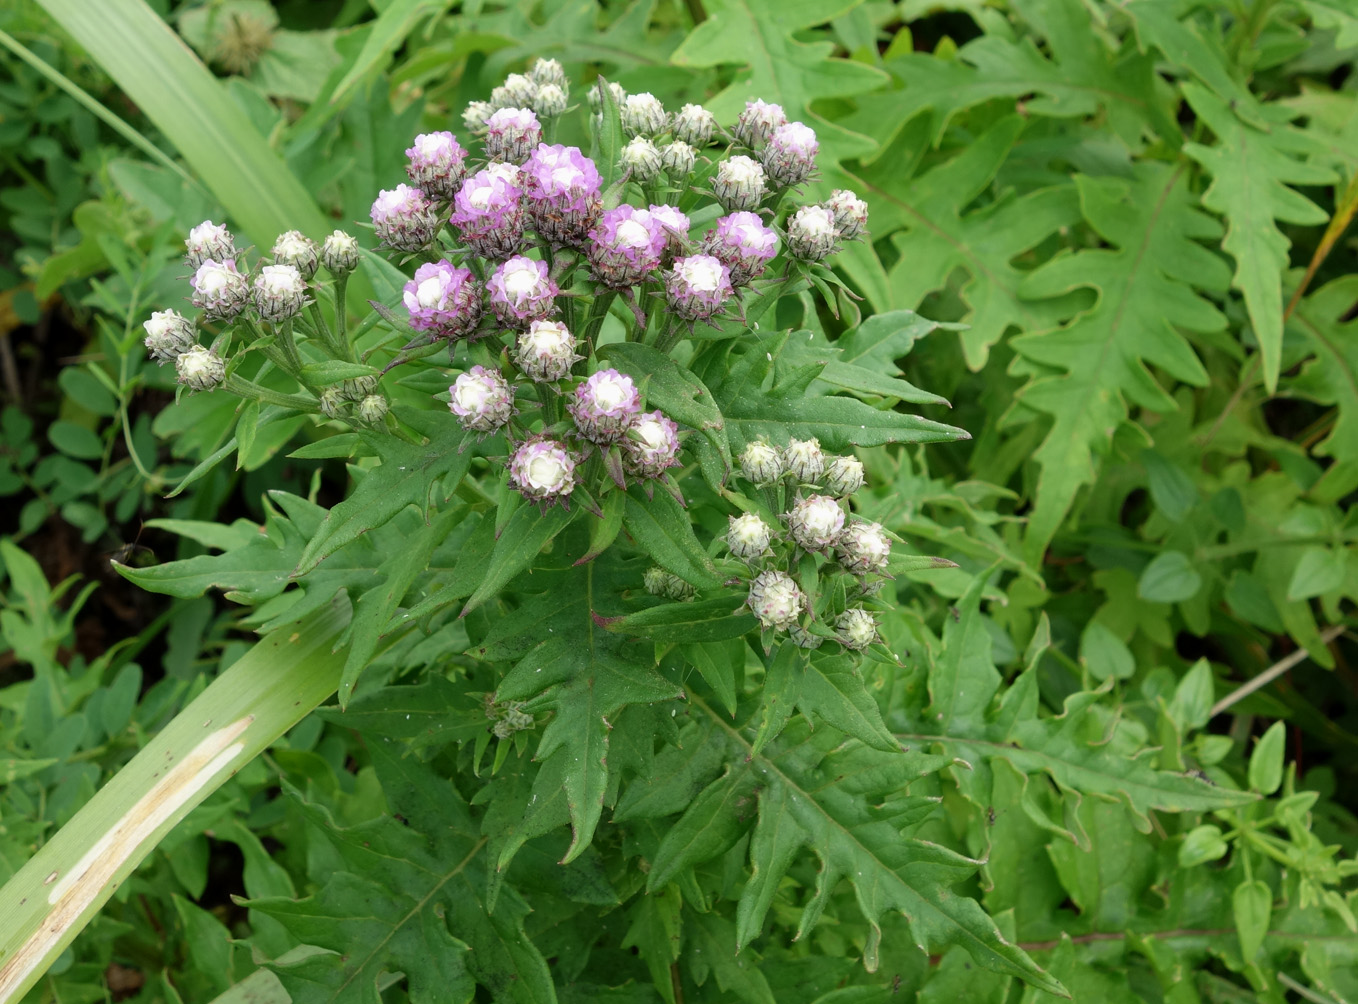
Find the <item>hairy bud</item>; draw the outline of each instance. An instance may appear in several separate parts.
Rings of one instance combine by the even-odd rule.
[[[764,628],[787,629],[798,621],[806,605],[805,596],[792,578],[782,571],[770,570],[759,574],[751,584],[746,603]]]
[[[715,116],[708,110],[697,104],[685,104],[675,116],[672,125],[672,133],[676,140],[684,142],[695,148],[701,149],[710,143],[717,127]]]
[[[827,491],[836,497],[843,498],[851,495],[862,487],[865,479],[863,465],[856,457],[846,456],[838,456],[833,459],[826,468],[824,476],[824,484]]]
[[[655,596],[684,601],[692,599],[696,592],[693,586],[678,576],[661,568],[652,566],[643,575],[643,585],[648,593]]]
[[[441,131],[417,135],[412,146],[405,151],[408,161],[406,168],[407,174],[413,184],[429,196],[444,202],[451,201],[466,175],[465,161],[467,154],[450,131]]]
[[[807,440],[798,440],[794,438],[790,440],[782,455],[785,470],[799,483],[814,483],[819,479],[825,468],[825,459],[818,440],[814,438]]]
[[[676,314],[684,319],[706,321],[722,310],[725,301],[734,294],[728,268],[714,256],[698,254],[676,259],[673,265],[665,274],[667,304]]]
[[[855,519],[844,529],[836,543],[835,556],[843,567],[857,575],[864,575],[884,572],[889,561],[891,550],[891,542],[879,524]]]
[[[499,371],[475,365],[468,371],[459,375],[450,389],[450,410],[458,417],[463,428],[485,434],[496,432],[508,423],[514,412],[514,391]]]
[[[264,265],[255,280],[253,288],[253,303],[261,319],[276,323],[292,318],[300,312],[308,301],[306,293],[307,287],[301,273],[296,267],[286,264]]]
[[[840,536],[845,520],[844,512],[837,501],[829,496],[813,495],[795,503],[791,511],[785,515],[791,536],[798,545],[809,551],[823,551],[833,546]]]
[[[510,462],[510,480],[513,487],[526,497],[535,501],[549,503],[566,500],[575,488],[574,474],[576,463],[574,455],[556,440],[544,437],[535,437],[520,445],[515,451]]]
[[[316,272],[319,262],[317,244],[298,231],[292,230],[279,235],[271,250],[271,256],[275,264],[290,265],[297,269],[303,279],[310,279]]]
[[[576,352],[577,340],[562,323],[548,320],[536,320],[531,322],[527,330],[517,336],[514,359],[516,364],[533,382],[553,382],[561,380],[569,374],[573,364],[583,358]]]
[[[190,281],[193,290],[192,303],[202,309],[205,317],[211,320],[232,320],[244,309],[249,297],[249,285],[246,277],[238,272],[234,261],[219,262],[215,260],[206,260],[199,267]]]
[[[575,388],[573,398],[568,407],[580,436],[596,444],[605,445],[619,441],[625,434],[633,418],[641,410],[640,394],[630,376],[613,369],[604,369],[593,374]]]
[[[196,391],[209,391],[221,384],[225,377],[225,362],[215,351],[198,345],[194,345],[176,358],[176,371],[178,382],[189,389]]]
[[[728,529],[725,539],[728,547],[733,556],[746,560],[762,556],[768,551],[772,535],[769,526],[755,514],[748,513],[728,517]]]
[[[868,204],[852,192],[847,190],[833,190],[829,199],[822,204],[832,213],[837,236],[842,240],[853,240],[861,236],[865,230],[868,217]]]
[[[782,477],[785,471],[782,455],[779,451],[764,440],[755,440],[748,443],[738,459],[743,475],[752,482],[760,486],[774,483]]]
[[[150,357],[161,365],[174,361],[197,343],[192,323],[174,310],[152,312],[151,318],[143,324],[146,335],[144,343]]]
[[[185,241],[186,251],[186,261],[190,267],[196,270],[205,262],[210,261],[222,262],[234,260],[237,254],[232,233],[223,225],[219,225],[209,220],[201,223],[192,229]]]
[[[335,277],[347,275],[356,269],[360,260],[359,245],[357,239],[351,235],[337,229],[328,236],[323,243],[320,256],[321,264]]]
[[[621,104],[619,110],[622,129],[628,136],[653,138],[667,130],[668,117],[660,101],[649,93],[626,95]]]
[[[439,221],[432,204],[422,191],[401,183],[392,190],[382,190],[373,204],[370,215],[379,239],[396,250],[413,253],[423,250],[432,243],[439,229]]]
[[[758,100],[747,102],[733,131],[736,140],[745,146],[757,151],[763,147],[775,130],[788,122],[782,106]]]
[[[712,182],[714,196],[728,212],[747,211],[755,209],[767,193],[767,186],[763,169],[757,161],[745,156],[735,156],[721,163]]]
[[[536,115],[530,110],[520,107],[506,107],[495,112],[487,119],[484,146],[487,155],[493,160],[505,161],[520,165],[542,140],[542,131]]]
[[[877,625],[874,617],[870,612],[862,608],[849,608],[840,615],[835,624],[841,642],[849,649],[859,651],[866,649],[878,639]]]

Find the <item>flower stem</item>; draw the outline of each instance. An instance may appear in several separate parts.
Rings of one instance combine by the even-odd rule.
[[[616,295],[612,290],[596,294],[585,320],[584,326],[580,336],[587,347],[589,353],[592,354],[594,340],[602,326],[612,301]]]
[[[229,392],[243,398],[251,398],[266,404],[270,404],[301,411],[315,412],[319,410],[316,400],[306,396],[283,393],[263,386],[236,374],[231,374],[226,377],[222,386]]]

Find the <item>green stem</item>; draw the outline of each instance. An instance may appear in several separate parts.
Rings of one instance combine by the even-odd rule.
[[[609,308],[617,293],[610,291],[596,293],[585,320],[580,336],[587,348],[588,353],[592,354],[594,341],[608,313]]]
[[[656,342],[656,348],[662,353],[667,354],[681,341],[684,335],[685,322],[676,315],[671,315],[666,324],[657,337]]]
[[[315,412],[319,410],[317,400],[306,396],[289,394],[273,390],[235,374],[229,374],[224,382],[223,387],[229,392],[244,398],[252,398],[265,403],[302,411]]]
[[[334,290],[335,304],[335,322],[334,326],[336,341],[346,347],[352,360],[353,348],[349,341],[347,333],[347,301],[346,294],[349,277],[347,273],[339,275],[335,278]]]

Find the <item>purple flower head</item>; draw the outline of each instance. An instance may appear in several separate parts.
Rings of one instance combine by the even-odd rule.
[[[465,429],[486,434],[495,432],[507,424],[514,413],[514,391],[499,371],[475,365],[467,372],[460,374],[450,388],[450,410],[456,415]]]
[[[676,207],[668,205],[657,205],[651,204],[649,208],[649,214],[652,220],[657,223],[666,231],[667,235],[682,240],[687,238],[691,226],[689,218]]]
[[[521,172],[513,164],[495,163],[466,180],[454,198],[454,209],[449,220],[458,228],[462,240],[475,255],[493,260],[502,260],[517,252],[523,245],[524,215],[522,205]]]
[[[624,436],[633,417],[640,411],[641,401],[640,394],[632,378],[613,369],[605,369],[595,373],[577,387],[568,408],[582,437],[597,444],[606,445],[618,441]]]
[[[531,321],[544,318],[554,311],[554,299],[561,291],[549,275],[546,262],[515,255],[500,265],[487,283],[492,311],[506,327],[525,329]]]
[[[754,150],[759,150],[768,140],[775,130],[788,122],[782,106],[758,100],[747,103],[736,124],[733,133],[738,142]]]
[[[438,221],[433,205],[420,189],[399,183],[394,190],[381,190],[371,209],[371,218],[378,236],[384,244],[401,251],[416,252],[424,249],[433,241],[438,229]]]
[[[600,175],[593,162],[577,148],[541,143],[524,165],[524,195],[532,226],[543,240],[558,246],[577,246],[584,241],[599,212]]]
[[[190,282],[193,290],[192,303],[202,309],[207,318],[213,320],[229,320],[235,318],[245,306],[249,295],[249,285],[246,276],[239,273],[234,260],[220,262],[209,259],[200,264]]]
[[[791,537],[800,546],[809,551],[824,551],[833,546],[839,539],[844,526],[845,518],[844,512],[837,500],[829,496],[812,495],[796,502],[789,513],[783,514],[788,523]]]
[[[678,315],[688,320],[707,320],[720,311],[723,303],[733,292],[729,269],[717,257],[699,254],[676,259],[671,269],[665,274],[667,303]]]
[[[638,476],[648,478],[660,478],[665,470],[679,464],[678,455],[680,447],[677,424],[660,411],[636,414],[629,425],[622,443],[624,450],[624,460],[629,471]]]
[[[545,437],[534,437],[519,445],[511,458],[509,469],[511,483],[515,489],[531,500],[547,503],[567,500],[575,486],[574,474],[577,458],[559,442]]]
[[[411,181],[428,195],[443,201],[448,201],[452,199],[466,174],[465,163],[466,153],[451,132],[441,131],[417,135],[412,146],[405,151],[408,159],[406,170]]]
[[[635,286],[650,272],[659,267],[662,253],[666,245],[666,231],[654,219],[651,213],[625,204],[603,213],[597,226],[591,231],[588,254],[595,277],[605,285],[617,289]]]
[[[491,159],[521,164],[542,140],[541,126],[534,112],[526,108],[506,107],[494,112],[486,121],[485,151]]]
[[[774,131],[768,142],[760,152],[760,158],[768,178],[777,185],[786,186],[797,185],[807,180],[814,172],[816,155],[819,145],[814,130],[799,122],[792,122],[781,126]]]
[[[767,263],[777,254],[778,239],[776,233],[765,225],[757,214],[750,212],[735,212],[719,219],[715,230],[709,231],[704,240],[703,251],[720,259],[729,268],[731,281],[734,286],[744,286],[762,273]]]
[[[446,260],[420,265],[413,279],[406,283],[403,290],[403,302],[410,314],[410,324],[415,330],[429,331],[440,337],[453,339],[465,336],[475,329],[483,311],[481,295],[469,269],[455,267]]]

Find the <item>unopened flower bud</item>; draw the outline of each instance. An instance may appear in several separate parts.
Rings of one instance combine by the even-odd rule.
[[[823,644],[825,639],[819,635],[813,634],[805,630],[799,624],[794,624],[788,630],[789,638],[797,647],[809,650],[818,649]]]
[[[425,249],[433,242],[440,224],[433,205],[421,190],[401,183],[392,190],[381,190],[371,209],[371,218],[378,236],[383,243],[399,251],[414,253]]]
[[[629,172],[635,180],[645,183],[653,180],[659,175],[662,165],[660,152],[647,136],[637,135],[621,150],[619,162],[621,167]]]
[[[510,94],[508,89],[503,85],[492,88],[489,102],[492,111],[507,107],[514,107],[515,103]]]
[[[775,130],[788,122],[782,106],[758,100],[748,102],[732,132],[738,142],[756,151],[763,147]]]
[[[837,236],[842,240],[852,240],[858,238],[865,230],[868,217],[868,204],[852,192],[847,190],[833,190],[829,199],[822,204],[832,212]]]
[[[336,419],[342,416],[347,405],[345,398],[338,389],[332,386],[325,389],[321,394],[319,400],[320,411],[328,419]]]
[[[159,364],[174,361],[197,343],[192,323],[174,310],[152,312],[151,318],[143,324],[146,334],[144,343],[150,357]]]
[[[851,650],[862,651],[878,640],[876,620],[870,612],[862,608],[849,608],[842,613],[836,621],[836,625],[842,643]]]
[[[276,323],[295,317],[307,303],[307,286],[299,270],[295,266],[284,264],[264,265],[255,280],[253,290],[253,302],[261,319]]]
[[[532,106],[533,110],[542,118],[553,119],[564,113],[568,106],[568,97],[566,93],[560,86],[553,84],[544,84],[539,87]]]
[[[514,412],[514,392],[499,371],[475,365],[468,371],[459,375],[450,389],[450,410],[458,417],[463,428],[485,434],[496,432],[508,423]]]
[[[845,520],[844,513],[837,500],[828,496],[813,495],[795,503],[791,511],[785,514],[791,536],[798,545],[809,551],[823,551],[833,546],[840,536]]]
[[[472,101],[467,105],[462,114],[463,123],[467,130],[473,133],[478,133],[485,128],[487,120],[496,109],[490,102],[482,101]]]
[[[814,438],[804,441],[795,439],[790,440],[782,455],[784,469],[799,483],[813,483],[819,479],[825,469],[825,459],[818,440]]]
[[[675,116],[672,125],[672,132],[676,140],[684,142],[695,148],[701,149],[709,144],[716,130],[717,125],[715,117],[711,112],[697,104],[685,104]]]
[[[222,358],[214,351],[199,345],[194,345],[176,358],[176,372],[179,383],[195,391],[209,391],[221,384],[225,377],[225,364]]]
[[[567,87],[567,79],[563,66],[559,61],[549,58],[538,58],[530,68],[528,78],[540,88],[544,86],[554,86],[564,91]]]
[[[576,464],[575,456],[560,443],[546,437],[536,437],[521,444],[515,451],[510,462],[510,480],[513,487],[526,497],[539,502],[553,502],[567,499],[575,487],[574,473]]]
[[[509,107],[526,108],[531,106],[537,94],[538,84],[526,74],[511,73],[506,78],[503,85],[503,92],[508,104],[501,107]]]
[[[678,456],[680,448],[677,424],[660,410],[635,415],[627,428],[622,444],[624,451],[624,461],[629,473],[645,478],[660,478],[665,470],[679,464]]]
[[[748,443],[738,459],[743,475],[754,484],[761,486],[774,483],[782,477],[785,471],[781,452],[763,440],[755,440]]]
[[[538,84],[528,73],[513,73],[505,78],[505,94],[520,107],[528,107],[538,92]]]
[[[309,280],[316,272],[319,261],[317,244],[298,231],[292,230],[279,235],[271,250],[271,256],[275,264],[294,266],[303,278]]]
[[[810,178],[815,169],[815,160],[819,144],[814,130],[799,122],[791,122],[776,129],[760,152],[760,158],[768,178],[777,186],[791,186],[800,184]]]
[[[326,238],[322,246],[320,258],[322,264],[332,275],[337,277],[349,274],[357,268],[360,260],[359,244],[355,237],[337,229]]]
[[[614,102],[619,108],[620,113],[627,96],[626,92],[622,86],[615,82],[608,82],[607,87]],[[602,99],[598,83],[590,87],[587,94],[589,103],[592,110],[597,113],[602,110]]]
[[[825,489],[835,497],[843,498],[851,495],[862,487],[865,479],[863,464],[854,456],[837,456],[827,465],[824,476]]]
[[[516,164],[522,163],[542,140],[541,126],[535,114],[526,107],[506,107],[496,111],[487,120],[484,146],[487,156],[494,160],[504,161]]]
[[[211,261],[222,262],[234,260],[237,254],[232,234],[224,225],[216,224],[209,220],[201,223],[192,229],[185,241],[187,264],[196,271],[204,262]]]
[[[357,412],[359,419],[365,423],[374,425],[383,422],[389,410],[389,404],[385,396],[380,394],[370,394],[359,402]]]
[[[676,259],[673,265],[665,274],[667,304],[679,316],[684,319],[706,321],[721,311],[725,301],[734,294],[727,267],[716,257],[699,254]]]
[[[728,530],[725,539],[731,554],[735,557],[747,560],[761,556],[767,552],[771,539],[771,531],[768,525],[755,514],[746,513],[738,516],[728,516]]]
[[[249,297],[249,284],[246,277],[238,272],[234,260],[221,262],[209,259],[201,264],[190,281],[193,290],[192,303],[203,310],[205,317],[211,320],[232,320],[244,309]]]
[[[378,377],[370,374],[342,381],[339,387],[339,393],[347,400],[353,402],[359,402],[376,391],[378,384]]]
[[[627,136],[652,138],[666,131],[668,117],[660,101],[649,93],[630,94],[624,98],[619,109],[622,129]]]
[[[550,277],[547,262],[516,255],[500,265],[487,283],[490,305],[496,316],[506,327],[523,329],[533,320],[543,319],[555,310],[555,298],[561,291]]]
[[[515,363],[533,382],[554,382],[565,378],[569,373],[573,364],[583,358],[576,352],[577,340],[562,323],[548,320],[537,320],[530,323],[528,330],[518,335],[515,350]]]
[[[720,164],[712,183],[714,195],[728,212],[754,210],[768,192],[763,168],[757,161],[745,156],[734,156]]]
[[[836,544],[835,555],[840,564],[853,574],[862,575],[884,572],[888,564],[891,551],[891,542],[879,524],[855,519],[842,532]]]
[[[801,208],[787,222],[787,238],[789,254],[803,261],[817,262],[822,260],[834,251],[836,235],[833,215],[830,210],[818,204]]]
[[[406,170],[411,182],[429,197],[445,202],[452,201],[466,174],[465,161],[467,154],[452,133],[447,130],[416,135],[411,147],[405,151],[408,159]]]
[[[643,584],[647,592],[652,595],[682,601],[691,599],[695,593],[694,587],[678,576],[663,569],[653,566],[644,573]]]
[[[436,337],[455,339],[467,336],[476,329],[483,312],[482,295],[469,269],[455,267],[446,260],[421,265],[403,288],[403,302],[410,315],[410,325],[415,330],[432,332]]]
[[[787,629],[798,621],[806,605],[805,596],[792,578],[783,571],[769,570],[759,574],[751,584],[746,603],[764,628]]]
[[[580,436],[596,444],[605,445],[619,441],[624,436],[633,417],[640,411],[641,401],[640,394],[631,377],[614,369],[605,369],[595,373],[576,387],[568,407]]]
[[[675,140],[660,149],[661,166],[671,180],[678,180],[686,177],[691,174],[696,162],[696,151],[692,146],[681,140]]]

